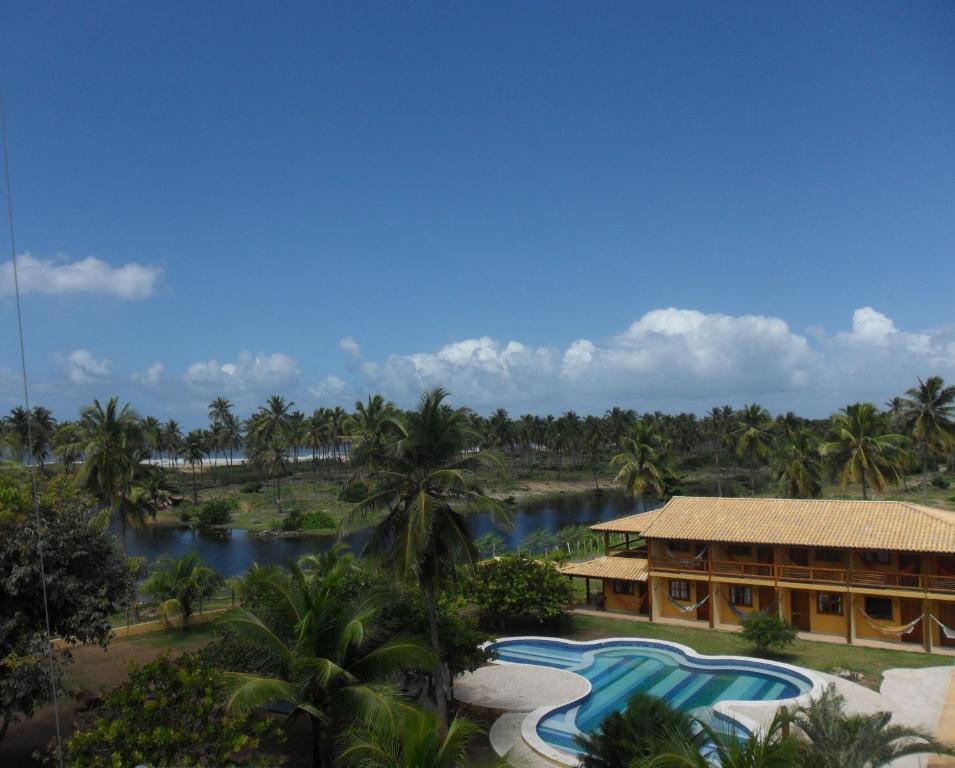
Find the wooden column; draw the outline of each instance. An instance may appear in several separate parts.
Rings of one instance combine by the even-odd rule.
[[[587,604],[589,605],[591,601],[590,578],[585,576],[586,601]]]
[[[926,595],[922,600],[923,608],[922,628],[923,632],[923,647],[927,653],[933,652],[933,642],[932,633],[934,629],[933,623],[930,617],[930,601]]]
[[[846,640],[847,644],[853,644],[855,639],[854,622],[854,593],[848,591],[845,596],[846,630]]]
[[[605,531],[603,535],[604,541],[605,555],[608,556],[610,555],[610,533]]]
[[[625,533],[625,550],[629,552],[630,546],[630,537],[629,533]]]
[[[708,545],[707,554],[708,586],[708,599],[709,603],[708,620],[708,624],[711,629],[715,628],[716,617],[715,614],[716,608],[715,593],[713,581],[713,544]]]
[[[654,577],[648,574],[647,585],[648,618],[652,623],[654,620],[654,604],[653,597]]]

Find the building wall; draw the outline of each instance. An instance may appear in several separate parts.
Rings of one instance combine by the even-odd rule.
[[[723,582],[715,585],[714,595],[719,604],[720,620],[723,624],[738,625],[742,623],[742,618],[736,615],[735,609],[747,614],[761,609],[759,587],[741,582],[734,584],[743,587],[750,586],[752,590],[752,606],[731,605],[730,600],[732,583]]]
[[[682,612],[675,607],[668,596],[669,592],[671,579],[667,578],[663,577],[656,580],[659,586],[652,597],[658,606],[659,615],[663,617],[696,621],[696,611]],[[677,601],[685,605],[694,603],[706,596],[707,588],[706,582],[699,582],[689,581],[689,592],[690,598],[689,602]],[[678,581],[683,579],[672,579]]]
[[[837,635],[845,637],[847,629],[848,613],[851,608],[850,595],[846,593],[841,593],[843,609],[842,614],[820,613],[818,609],[819,603],[818,595],[826,593],[812,592],[810,596],[810,631],[814,633],[821,633]]]
[[[614,582],[606,578],[603,582],[603,585],[606,610],[634,613],[639,613],[643,591],[640,583],[633,583],[634,591],[633,595],[618,594],[614,592]]]

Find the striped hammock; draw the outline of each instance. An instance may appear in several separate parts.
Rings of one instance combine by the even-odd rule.
[[[883,634],[889,635],[902,636],[911,633],[919,622],[924,618],[924,613],[914,620],[904,625],[899,626],[887,627],[877,624],[875,620],[861,608],[858,604],[856,607],[872,628]]]
[[[931,614],[929,614],[930,618],[939,626],[946,639],[955,640],[955,631],[947,626],[941,622],[938,618]]]
[[[733,604],[726,596],[721,590],[717,590],[731,610],[739,619],[743,620],[747,619],[751,615],[749,612],[743,611]]]
[[[691,556],[681,553],[675,553],[667,546],[665,546],[665,550],[669,559],[672,560],[701,560],[708,550],[708,546],[695,555]]]
[[[695,610],[707,602],[709,595],[707,595],[701,600],[691,605],[685,606],[677,602],[673,597],[666,593],[668,600],[682,613],[687,613]]]

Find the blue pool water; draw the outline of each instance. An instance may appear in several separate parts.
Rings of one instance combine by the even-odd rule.
[[[592,691],[582,700],[556,708],[538,722],[538,734],[543,741],[565,752],[578,753],[575,736],[596,730],[606,715],[613,711],[623,711],[633,693],[644,692],[659,697],[700,719],[724,730],[739,731],[740,727],[712,711],[716,702],[734,700],[765,701],[793,698],[810,691],[812,682],[796,672],[770,664],[712,657],[690,657],[677,647],[651,641],[613,640],[577,645],[558,640],[516,639],[499,641],[492,647],[502,661],[545,666],[576,672],[591,681]]]

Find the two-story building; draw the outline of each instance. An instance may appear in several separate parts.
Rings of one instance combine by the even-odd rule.
[[[593,580],[601,581],[604,606],[609,610],[643,614],[651,620],[681,621],[696,626],[730,628],[752,611],[773,611],[795,624],[802,633],[837,636],[849,643],[874,640],[920,645],[926,650],[955,646],[955,513],[907,502],[877,501],[675,497],[659,509],[595,525],[592,529],[604,535],[605,557],[563,567],[565,575],[587,579],[589,593]]]

